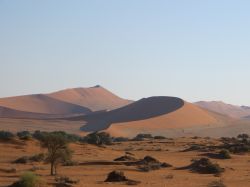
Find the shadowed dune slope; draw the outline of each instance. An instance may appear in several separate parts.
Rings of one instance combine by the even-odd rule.
[[[245,106],[237,106],[229,104],[223,103],[225,102],[218,101],[214,101],[208,102],[204,101],[200,101],[200,102],[193,103],[199,106],[208,110],[223,114],[233,118],[243,118],[250,115],[250,108]]]
[[[91,114],[87,116],[84,116],[81,118],[87,121],[87,124],[81,128],[84,131],[92,131],[103,130],[107,128],[112,124],[117,123],[132,122],[137,121],[146,120],[171,113],[179,109],[184,106],[184,101],[181,99],[174,97],[165,97],[161,96],[163,97],[155,97],[145,98],[126,106],[112,111],[99,113],[95,114]],[[74,118],[79,120],[80,118],[78,117],[79,118]]]
[[[218,116],[214,116],[210,113],[190,103],[184,102],[184,105],[176,111],[170,113],[144,120],[128,122],[118,123],[114,123],[108,128],[105,130],[114,136],[125,136],[132,137],[139,133],[150,133],[155,135],[160,134],[164,135],[164,131],[170,129],[174,130],[175,129],[179,129],[192,128],[204,126],[216,126],[224,122],[217,119]]]
[[[52,93],[47,95],[47,96],[63,101],[83,106],[88,108],[92,110],[93,111],[105,110],[109,110],[119,108],[128,104],[132,102],[132,101],[127,100],[120,98],[104,88],[100,86],[94,86],[96,87],[84,88],[78,88],[68,89]]]
[[[86,114],[91,112],[91,110],[87,108],[77,105],[69,103],[52,98],[49,97],[45,95],[39,94],[35,94],[37,95],[30,95],[13,97],[3,98],[0,99],[0,106],[8,108],[25,112],[39,113],[44,114]]]

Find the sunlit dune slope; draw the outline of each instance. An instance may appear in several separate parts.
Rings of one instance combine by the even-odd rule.
[[[123,99],[117,96],[104,88],[100,86],[94,86],[96,87],[84,88],[76,88],[68,89],[52,93],[47,95],[47,96],[63,101],[83,106],[92,110],[92,111],[107,110],[115,109],[126,105],[130,103],[131,103],[131,101]]]
[[[25,112],[39,113],[48,114],[73,114],[75,113],[84,114],[92,112],[88,108],[73,104],[62,101],[52,98],[49,97],[45,95],[39,94],[35,94],[37,95],[30,95],[13,97],[3,98],[0,99],[0,106],[8,108]]]

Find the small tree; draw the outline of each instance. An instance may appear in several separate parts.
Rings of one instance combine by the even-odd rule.
[[[84,139],[87,143],[91,144],[100,145],[110,145],[112,143],[112,139],[110,135],[108,133],[104,132],[93,132],[95,133],[91,133],[87,135]]]
[[[48,150],[46,161],[50,163],[51,167],[51,171],[50,174],[52,175],[56,175],[57,173],[57,167],[59,163],[62,163],[66,161],[71,159],[72,153],[72,152],[68,147],[68,142],[66,138],[62,135],[57,133],[48,133],[42,140],[42,146],[47,148]]]

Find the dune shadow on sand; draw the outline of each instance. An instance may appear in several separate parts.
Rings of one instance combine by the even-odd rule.
[[[138,101],[123,107],[115,110],[102,112],[85,116],[84,119],[87,123],[82,128],[81,126],[81,130],[88,132],[97,131],[103,130],[107,128],[113,123],[118,123],[135,121],[148,119],[151,118],[167,114],[175,111],[182,107],[184,105],[184,101],[180,98],[172,97],[158,96],[160,97],[154,97],[144,98]]]

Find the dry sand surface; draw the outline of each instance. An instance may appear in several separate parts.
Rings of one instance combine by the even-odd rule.
[[[64,131],[70,133],[78,134],[82,134],[83,132],[79,130],[83,123],[80,121],[75,121],[55,120],[43,120],[23,119],[14,119],[4,118],[0,118],[0,130],[2,130],[14,132],[18,132],[26,130],[29,131],[33,132],[37,130],[50,132],[53,131]]]
[[[112,145],[104,147],[99,147],[87,144],[71,144],[70,147],[74,151],[73,160],[78,162],[79,166],[60,166],[58,170],[58,175],[67,176],[71,178],[80,180],[80,182],[72,186],[79,187],[127,186],[122,183],[104,183],[108,173],[114,170],[119,170],[124,172],[129,179],[141,181],[137,186],[144,187],[149,187],[153,186],[158,187],[205,187],[213,181],[217,181],[222,180],[227,187],[248,187],[250,184],[250,173],[249,175],[250,158],[250,154],[232,155],[232,159],[225,160],[219,159],[210,159],[214,162],[218,163],[221,167],[225,168],[225,172],[218,176],[211,174],[201,174],[192,172],[186,169],[177,169],[186,166],[190,164],[191,159],[203,157],[204,152],[194,151],[183,152],[183,150],[194,144],[204,145],[208,146],[215,145],[219,145],[220,141],[215,139],[193,138],[179,138],[177,139],[172,139],[136,142],[130,142],[116,143]],[[37,163],[19,164],[12,164],[13,161],[22,156],[31,156],[35,154],[45,152],[45,150],[40,148],[39,143],[33,140],[25,141],[18,140],[12,143],[0,142],[0,186],[5,187],[18,180],[18,177],[24,172],[32,169],[34,166],[39,168],[35,172],[45,181],[48,187],[52,186],[55,181],[54,177],[49,176],[49,165],[42,162]],[[117,165],[112,161],[116,158],[124,155],[127,150],[137,158],[142,158],[147,155],[152,156],[162,162],[166,162],[174,166],[173,167],[147,172],[140,172],[136,166]],[[16,168],[17,171],[13,173],[8,173],[9,168]]]

